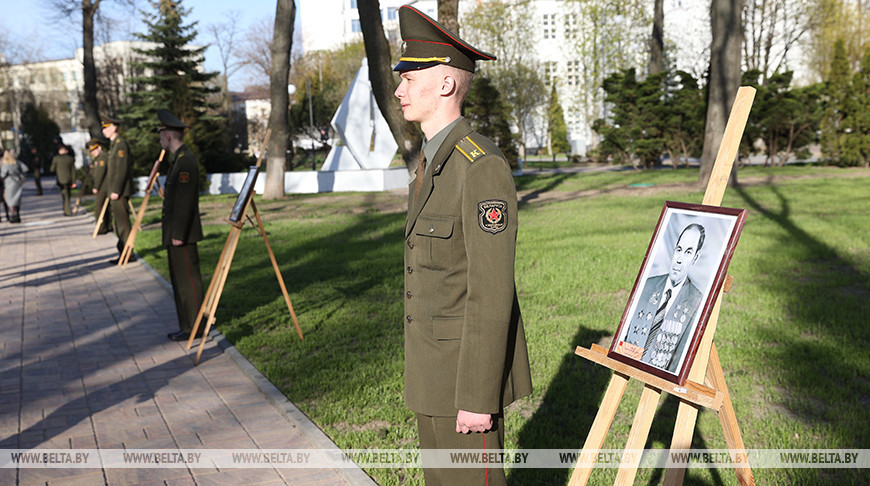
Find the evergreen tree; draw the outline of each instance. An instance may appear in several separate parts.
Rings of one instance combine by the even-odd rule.
[[[28,103],[24,108],[21,117],[21,130],[25,136],[26,147],[22,148],[21,158],[25,159],[29,162],[30,154],[28,153],[30,148],[36,148],[38,152],[42,157],[45,168],[47,170],[51,159],[56,152],[55,140],[59,135],[60,132],[58,124],[53,120],[45,109],[32,103]]]
[[[474,78],[463,107],[464,115],[471,125],[473,129],[492,140],[504,154],[512,169],[519,168],[518,159],[519,155],[516,138],[512,135],[508,120],[510,113],[499,92],[490,79],[478,73]]]
[[[663,71],[649,76],[643,81],[637,81],[635,68],[631,68],[610,75],[605,79],[602,87],[607,94],[605,100],[612,105],[611,116],[607,119],[598,119],[593,124],[593,129],[605,138],[598,147],[597,155],[599,159],[618,163],[631,162],[636,168],[638,160],[646,168],[660,163],[659,159],[666,147],[666,127],[669,120],[668,113],[670,109],[666,102],[665,88],[668,71]]]
[[[567,153],[571,150],[567,135],[567,129],[562,108],[559,102],[555,81],[552,85],[548,109],[548,146],[550,154],[561,153]]]
[[[841,162],[846,126],[846,120],[849,114],[851,90],[849,62],[846,53],[845,44],[841,38],[835,42],[831,67],[826,83],[827,91],[824,116],[820,126],[821,131],[820,140],[822,153],[831,159]]]
[[[672,75],[666,74],[666,115],[663,126],[663,136],[665,140],[665,148],[675,169],[679,158],[683,159],[686,166],[688,166],[688,157],[700,157],[702,146],[706,105],[703,90],[699,89],[698,81],[688,72],[678,70]]]
[[[849,165],[870,166],[870,48],[866,48],[862,58],[860,68],[854,75],[852,79],[852,97],[849,104],[851,106],[850,115],[846,122],[842,159],[844,164]]]
[[[235,171],[244,167],[244,159],[232,153],[229,136],[224,120],[216,111],[220,105],[207,99],[219,89],[209,83],[217,76],[217,72],[204,72],[199,69],[203,63],[205,47],[192,47],[197,34],[194,23],[185,25],[184,18],[189,12],[179,0],[158,0],[156,13],[143,12],[148,32],[135,36],[152,45],[148,48],[135,51],[145,56],[145,61],[133,65],[145,75],[135,77],[130,80],[136,90],[130,94],[131,104],[123,109],[122,117],[127,127],[126,137],[131,145],[135,171],[145,174],[160,151],[156,110],[162,108],[168,110],[192,128],[185,132],[185,143],[197,156],[203,167],[209,172]]]

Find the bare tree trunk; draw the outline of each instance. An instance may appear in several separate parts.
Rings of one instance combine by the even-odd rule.
[[[650,39],[650,58],[648,68],[648,74],[653,74],[664,71],[665,65],[664,57],[663,28],[664,23],[663,4],[664,0],[655,0],[652,33]]]
[[[93,52],[94,46],[94,17],[101,0],[82,0],[81,4],[82,10],[83,44],[83,105],[86,124],[91,137],[101,137],[101,129],[97,95],[96,71]]]
[[[390,51],[381,20],[379,0],[358,0],[358,9],[369,70],[369,76],[374,96],[380,110],[390,128],[392,134],[398,145],[406,166],[409,171],[415,170],[418,162],[422,140],[420,133],[414,124],[404,119],[398,100],[393,94],[397,86],[393,76]]]
[[[284,197],[284,175],[289,134],[288,120],[289,100],[288,87],[295,12],[295,6],[293,0],[277,0],[276,12],[271,50],[270,89],[271,107],[269,125],[272,131],[268,146],[268,158],[266,178],[263,197],[267,199],[279,199]]]
[[[704,140],[699,177],[699,182],[705,186],[709,180],[723,136],[728,115],[735,99],[741,76],[740,58],[743,36],[741,17],[744,0],[711,0],[711,30],[712,36],[708,88],[708,102]],[[737,185],[737,169],[734,165],[728,185]]]
[[[438,6],[437,21],[450,31],[459,35],[458,12],[458,4],[459,0],[438,0],[437,2]]]

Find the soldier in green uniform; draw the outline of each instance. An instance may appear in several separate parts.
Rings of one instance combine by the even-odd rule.
[[[105,201],[108,196],[107,191],[108,182],[106,177],[107,171],[107,154],[106,149],[108,145],[103,139],[93,138],[87,143],[87,149],[91,153],[93,161],[92,166],[92,173],[94,181],[92,191],[96,196],[96,203],[95,208],[98,213],[101,210]],[[112,231],[112,224],[111,211],[107,210],[104,216],[102,224],[98,230],[98,234],[105,234]]]
[[[404,232],[405,292],[405,403],[417,414],[420,449],[502,450],[504,442],[504,408],[532,391],[528,355],[515,285],[514,266],[518,223],[516,190],[509,164],[495,143],[474,131],[461,115],[461,106],[470,87],[476,60],[496,60],[492,55],[471,46],[426,15],[407,5],[398,9],[404,52],[394,70],[400,72],[401,81],[396,91],[406,121],[419,122],[425,137],[421,162],[409,189],[408,215]],[[424,451],[423,462],[426,485],[505,484],[502,465],[470,469],[453,469],[430,461]]]
[[[164,163],[171,164],[165,180],[162,216],[162,232],[163,244],[167,249],[169,267],[180,330],[167,336],[175,342],[188,340],[204,297],[197,246],[197,242],[203,238],[198,202],[200,190],[199,175],[199,165],[193,153],[183,143],[183,130],[188,126],[167,111],[161,109],[156,112],[161,123],[160,134],[160,142],[167,155]]]
[[[71,190],[75,177],[75,159],[70,153],[69,147],[65,145],[60,145],[57,150],[57,154],[52,160],[50,171],[56,173],[57,184],[60,188],[63,201],[63,208],[64,216],[72,216],[72,212],[70,206],[70,198]]]
[[[113,222],[115,232],[118,237],[117,248],[120,254],[122,252],[131,229],[129,205],[129,199],[132,193],[132,161],[127,142],[118,134],[120,120],[105,116],[102,121],[102,133],[110,142],[109,152],[107,158],[106,190],[109,195]],[[110,263],[116,265],[119,259],[113,259]],[[135,256],[131,256],[130,262],[135,260]]]

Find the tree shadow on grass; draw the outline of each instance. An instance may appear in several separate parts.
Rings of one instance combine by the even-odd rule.
[[[781,298],[783,314],[788,321],[789,332],[781,332],[763,325],[753,326],[754,335],[749,340],[765,344],[759,351],[763,360],[775,366],[770,371],[783,387],[774,394],[782,403],[773,403],[785,420],[801,421],[808,429],[821,429],[826,432],[813,444],[793,439],[802,447],[818,447],[820,442],[826,447],[839,448],[862,447],[870,436],[870,422],[865,414],[855,411],[866,410],[870,400],[870,382],[867,378],[866,354],[856,350],[866,350],[870,342],[870,293],[868,273],[856,265],[856,258],[843,255],[825,241],[823,235],[815,235],[804,229],[793,213],[791,197],[780,188],[772,184],[766,187],[775,199],[776,203],[765,203],[752,195],[761,193],[760,189],[749,192],[739,187],[734,190],[753,212],[769,220],[783,230],[774,252],[786,252],[795,264],[785,267],[760,255],[754,265],[759,275],[767,274],[765,289]],[[812,468],[791,479],[798,481],[808,480],[845,484],[859,479],[858,469],[821,470]],[[795,447],[787,442],[778,447]],[[843,228],[852,232],[856,228]]]
[[[517,434],[518,449],[554,449],[579,451],[584,443],[611,375],[610,370],[574,354],[573,350],[578,346],[588,347],[592,343],[597,343],[603,338],[603,333],[581,327],[569,345],[558,371],[551,382],[541,387],[545,391],[541,402],[532,416]],[[515,468],[509,474],[508,483],[518,485],[548,485],[567,484],[572,469],[560,468],[537,469],[529,468]]]

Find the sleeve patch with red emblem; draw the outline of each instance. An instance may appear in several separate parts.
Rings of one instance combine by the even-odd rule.
[[[190,173],[188,172],[180,172],[179,175],[178,179],[179,183],[188,183],[190,180]]]
[[[479,215],[479,225],[482,230],[489,233],[496,234],[506,229],[508,224],[507,203],[501,200],[486,200],[478,203]]]
[[[126,152],[122,149],[118,151],[118,156],[120,157],[124,157],[125,153]]]

